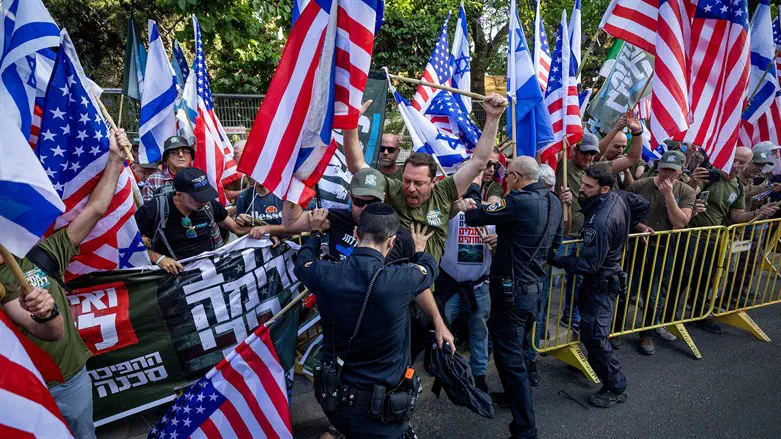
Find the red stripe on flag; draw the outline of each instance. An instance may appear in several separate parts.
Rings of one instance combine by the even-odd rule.
[[[288,402],[286,396],[279,387],[273,375],[267,366],[254,350],[247,346],[243,349],[237,348],[237,351],[259,378],[263,387],[276,410],[280,413],[289,413]],[[287,427],[288,431],[292,432],[292,427],[289,417],[281,416]],[[273,345],[270,350],[274,353]]]
[[[30,370],[14,362],[10,361],[7,357],[0,355],[0,388],[28,400],[41,406],[41,409],[45,409],[64,423],[57,406],[47,387],[42,383],[38,379]]]
[[[251,438],[252,436],[246,424],[237,410],[230,400],[226,399],[220,407],[220,410],[229,422],[231,427],[239,438]]]
[[[200,427],[206,437],[210,439],[222,439],[222,436],[219,430],[214,423],[210,418],[206,418]]]
[[[20,430],[11,427],[0,423],[0,437],[4,438],[23,439],[35,439],[35,436],[33,434]],[[4,408],[8,410],[8,407]]]
[[[223,377],[238,391],[245,401],[261,427],[266,437],[275,438],[279,437],[260,407],[256,398],[253,392],[246,383],[244,377],[237,371],[233,367],[231,363],[225,362],[221,371]],[[238,350],[248,350],[245,344],[243,349],[241,345],[236,348]]]

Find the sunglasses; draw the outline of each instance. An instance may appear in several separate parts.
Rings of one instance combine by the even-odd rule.
[[[187,238],[192,239],[198,238],[197,237],[197,233],[195,228],[190,218],[188,217],[183,217],[181,221],[181,225],[186,229],[186,234]]]
[[[398,150],[398,147],[380,146],[380,152],[385,153],[393,154],[394,153]]]
[[[502,167],[500,166],[502,166],[500,162],[497,161],[497,162],[488,161],[485,168],[486,170],[491,168],[492,166],[496,172],[497,171]]]
[[[356,198],[351,196],[352,203],[357,207],[364,207],[370,204],[372,204],[382,201],[374,197],[373,199],[367,200]]]

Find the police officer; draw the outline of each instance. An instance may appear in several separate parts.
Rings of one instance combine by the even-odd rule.
[[[578,195],[585,221],[581,236],[584,244],[579,256],[555,256],[550,264],[566,270],[568,274],[583,275],[583,281],[578,298],[581,316],[580,337],[588,351],[588,359],[600,380],[604,383],[602,389],[590,397],[590,402],[599,407],[610,407],[627,399],[626,379],[608,341],[617,296],[626,292],[626,276],[621,267],[621,260],[630,229],[645,218],[650,204],[639,195],[611,190],[615,183],[615,175],[604,169],[591,167],[586,170]]]
[[[465,211],[466,221],[469,226],[495,225],[498,238],[496,253],[491,266],[489,287],[491,295],[491,331],[495,361],[505,393],[491,394],[500,406],[508,401],[514,418],[509,427],[513,438],[537,438],[537,433],[531,391],[524,350],[530,344],[527,335],[536,319],[539,297],[547,271],[544,266],[562,241],[562,209],[560,201],[538,180],[539,166],[532,157],[518,157],[507,165],[506,182],[509,191],[505,198],[492,204],[482,205],[478,184],[471,185],[465,196],[473,200],[473,209]]]
[[[410,315],[407,309],[414,300],[433,322],[437,343],[441,348],[444,340],[454,347],[453,339],[437,309],[433,296],[429,290],[438,274],[438,266],[431,255],[423,252],[429,235],[414,233],[416,251],[413,261],[385,265],[385,257],[393,246],[400,220],[392,207],[383,203],[374,203],[366,206],[359,219],[356,231],[357,246],[348,258],[336,263],[318,260],[321,239],[315,234],[306,241],[299,253],[295,269],[296,276],[316,295],[323,331],[323,343],[320,368],[315,372],[315,395],[333,426],[349,438],[399,438],[414,434],[409,427],[408,421],[420,390],[420,379],[410,367]]]

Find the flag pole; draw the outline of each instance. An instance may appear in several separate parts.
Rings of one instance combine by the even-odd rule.
[[[580,75],[584,66],[586,61],[591,54],[595,46],[597,39],[599,35],[602,30],[600,27],[595,33],[590,40],[589,45],[586,50],[581,59],[581,62],[575,75],[576,79]]]
[[[448,175],[435,154],[431,154],[431,155],[436,163],[438,169],[442,174],[445,178]]]
[[[743,109],[744,112],[749,106],[751,102],[758,92],[765,78],[769,72],[769,69],[775,64],[776,60],[775,59],[771,61],[765,69],[760,79],[752,93],[745,102]],[[778,50],[775,55],[776,59],[781,55],[781,50]]]
[[[121,126],[122,118],[123,114],[124,94],[125,93],[121,93],[119,108],[118,117],[118,126]]]
[[[566,127],[563,139],[564,151],[563,149],[564,154],[563,167],[563,173],[562,175],[563,179],[562,184],[562,188],[568,188],[568,153],[569,145],[568,140],[566,134]],[[568,209],[566,207],[562,212],[562,218],[563,222],[569,221]],[[569,205],[571,206],[571,202]]]
[[[392,74],[387,74],[390,78],[405,82],[429,87],[443,90],[469,97],[477,101],[484,101],[487,96],[471,92],[468,92],[455,88],[443,85],[436,84],[421,80],[406,77]]]
[[[17,262],[13,254],[4,246],[0,243],[0,255],[2,255],[4,262],[9,268],[21,287],[20,291],[21,299],[25,297],[27,293],[31,292],[32,288]]]
[[[635,109],[638,104],[643,98],[643,96],[647,89],[654,76],[654,72],[652,72],[649,76],[645,83],[643,88],[637,99],[630,108],[627,113],[629,114],[633,113]]]
[[[511,113],[512,135],[512,142],[513,148],[511,152],[511,157],[515,159],[517,155],[516,130],[516,123],[517,125],[516,116],[516,111],[517,103],[516,98],[514,93],[511,99],[512,99]]]
[[[284,307],[277,313],[272,316],[268,321],[264,323],[264,326],[268,328],[275,322],[283,315],[291,309],[300,301],[306,296],[310,293],[306,287],[302,292],[295,297]]]
[[[97,102],[102,113],[102,114],[108,123],[110,128],[116,131],[118,128],[110,114],[100,98],[93,91],[93,96]],[[126,155],[126,159],[130,165],[134,163],[133,155],[129,147],[125,146],[124,149]]]

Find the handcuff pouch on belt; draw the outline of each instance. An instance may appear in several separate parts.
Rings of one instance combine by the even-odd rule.
[[[618,296],[622,296],[628,293],[628,276],[623,270],[610,275],[603,275],[598,277],[598,291],[609,293],[614,293]]]
[[[326,414],[336,414],[344,406],[351,407],[366,408],[369,416],[387,424],[409,421],[411,414],[417,403],[418,396],[422,390],[421,378],[411,368],[407,369],[398,386],[389,391],[382,385],[374,385],[372,390],[357,389],[344,383],[341,378],[344,366],[349,356],[351,344],[358,332],[375,282],[379,274],[386,266],[382,266],[372,277],[352,336],[349,341],[345,359],[341,359],[334,353],[335,361],[324,361],[315,367],[314,376],[314,391],[316,399]]]

